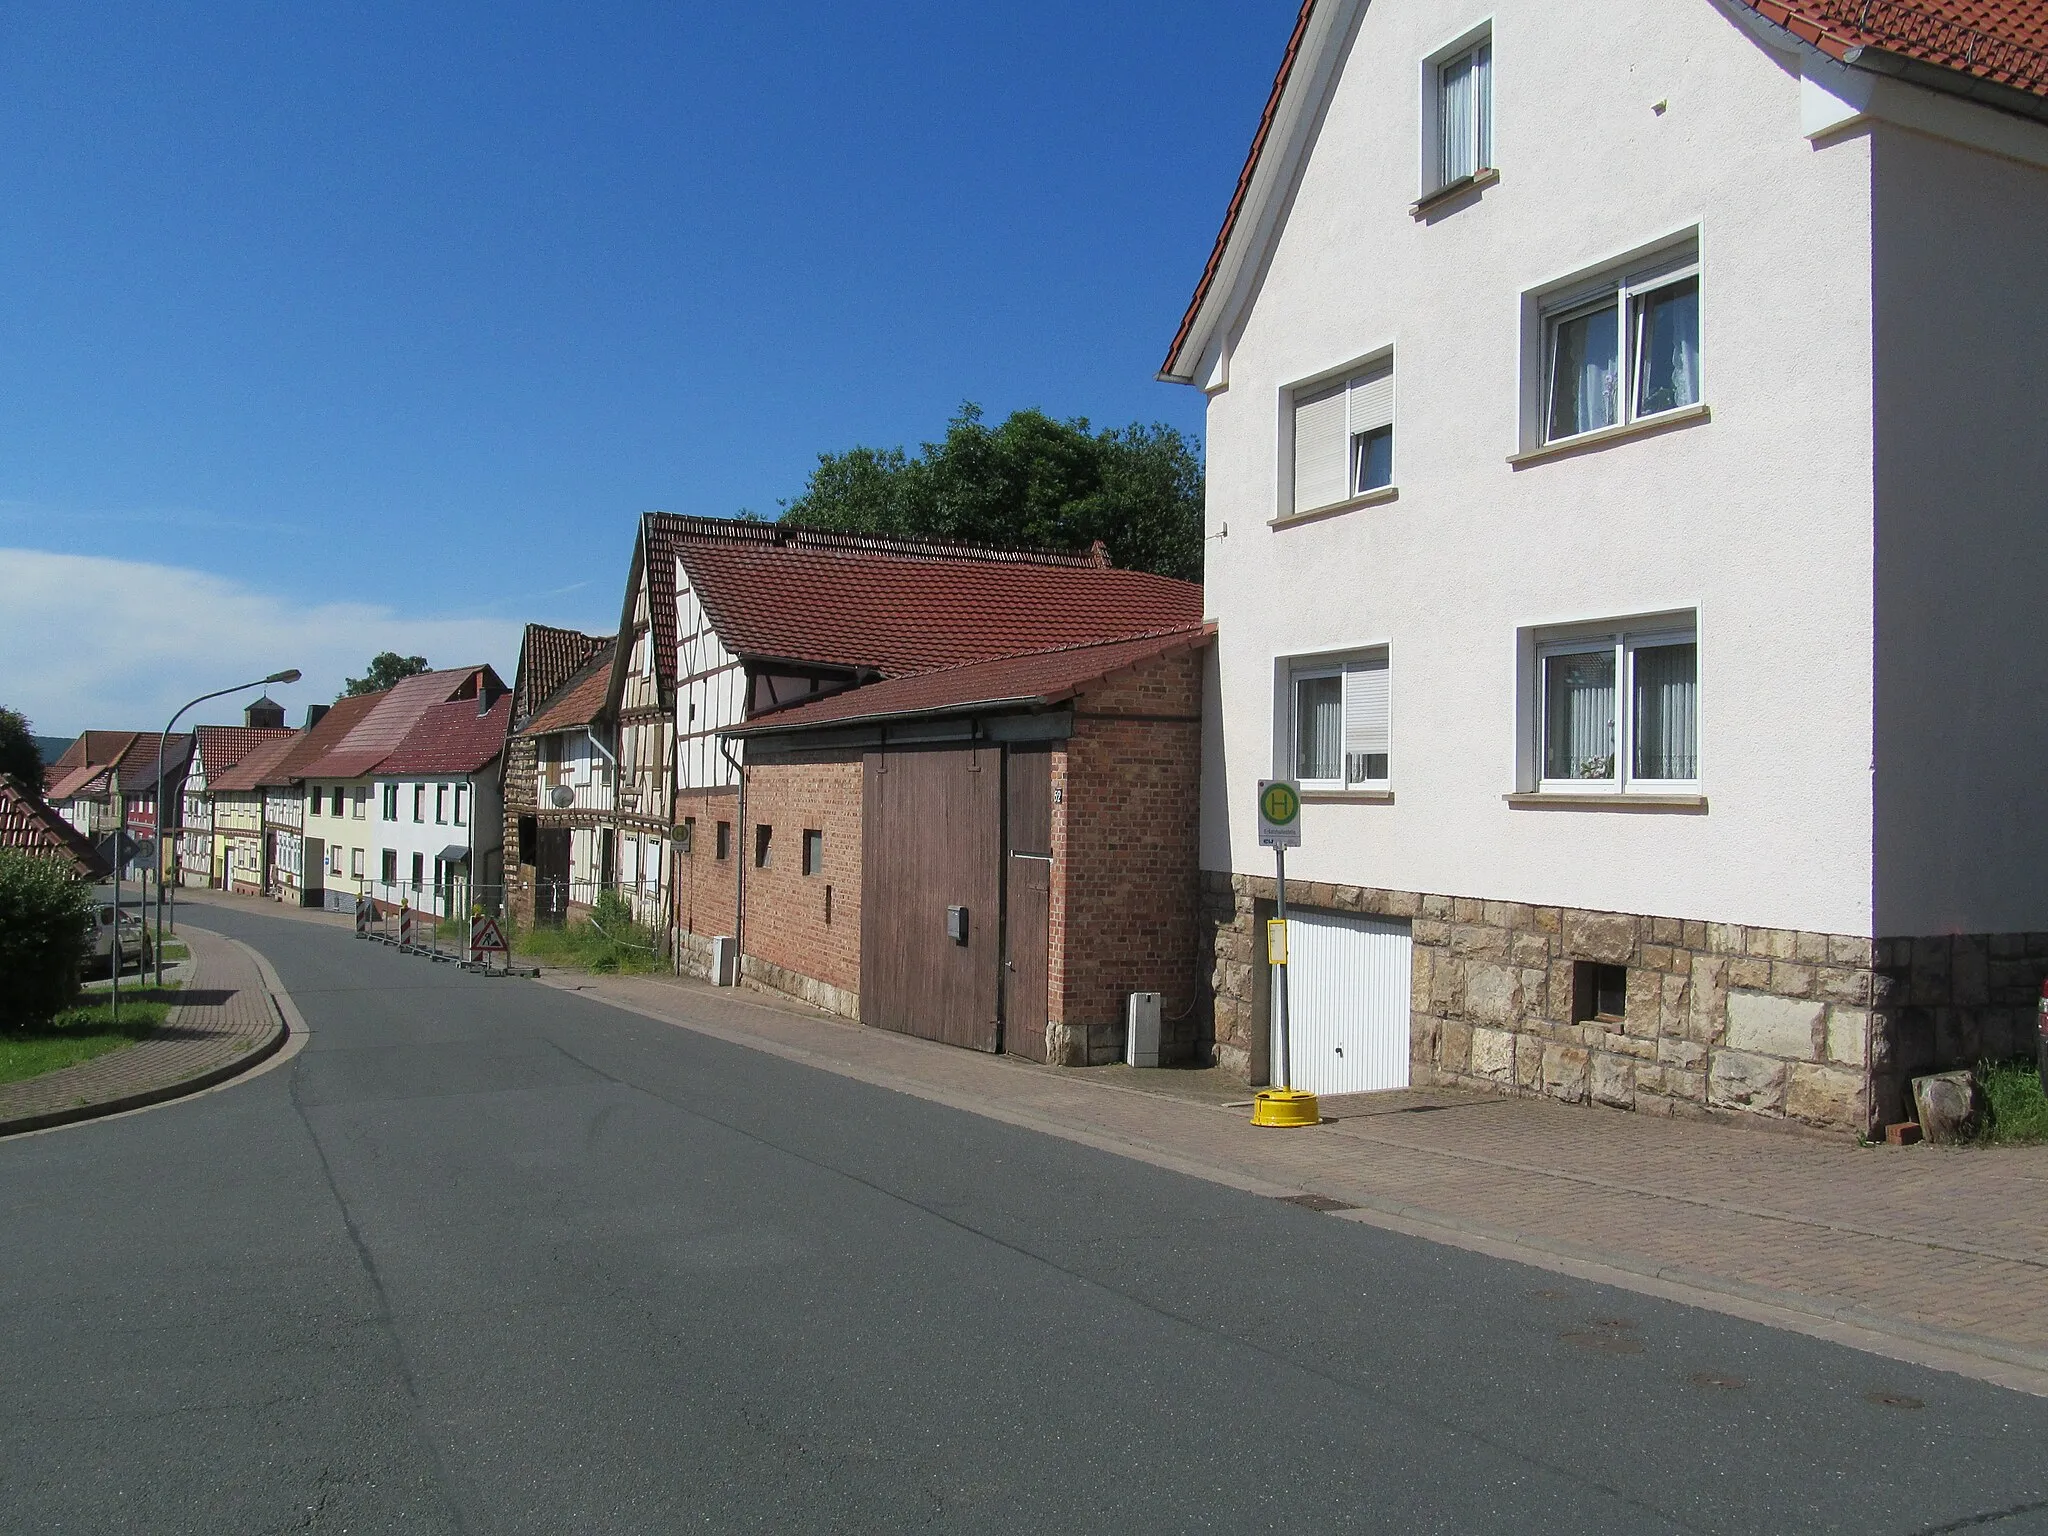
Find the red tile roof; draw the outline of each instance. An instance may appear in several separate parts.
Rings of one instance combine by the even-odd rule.
[[[536,736],[585,727],[597,718],[606,703],[616,645],[610,642],[588,660],[582,668],[549,699],[545,701],[539,713],[517,732],[523,736]]]
[[[529,623],[525,628],[514,685],[512,712],[515,725],[522,724],[599,650],[610,644],[610,637],[592,636],[576,631]]]
[[[1214,633],[1213,626],[1193,625],[1146,636],[995,658],[883,681],[755,717],[724,734],[742,737],[1001,707],[1038,708],[1063,701],[1090,684],[1139,663],[1207,644]]]
[[[499,689],[503,687],[489,667],[466,667],[420,674],[397,682],[333,749],[304,765],[299,777],[351,779],[369,774],[401,744],[428,709],[452,699],[467,696],[473,700],[477,686],[485,676]]]
[[[59,816],[32,798],[23,786],[11,777],[0,776],[0,846],[62,861],[82,878],[97,880],[112,872],[92,844]]]
[[[840,551],[795,545],[778,549],[683,546],[677,554],[725,647],[737,656],[870,669],[891,677],[1005,655],[1151,633],[1201,622],[1203,592],[1198,584],[1078,562],[1054,564]]]
[[[168,778],[182,772],[190,756],[194,739],[190,734],[175,733],[165,738],[158,732],[96,731],[84,732],[46,773],[47,795],[50,800],[66,800],[89,794],[97,798],[111,793],[112,784],[96,782],[112,772],[125,778],[124,796],[146,787],[153,792],[159,740],[164,742],[163,767]]]
[[[1941,87],[1941,70],[1963,79],[1981,79],[2039,97],[2048,97],[2048,0],[1733,0],[1838,60],[1869,65],[1877,62],[1857,55],[1862,48],[1935,67],[1921,78],[1928,86]],[[1304,0],[1212,250],[1158,375],[1171,378],[1223,263],[1296,67],[1318,0]]]
[[[289,748],[272,760],[245,766],[255,788],[283,787],[302,779],[304,766],[318,760],[339,743],[385,696],[384,690],[372,694],[347,696],[336,701],[314,725],[298,732]],[[244,776],[238,766],[237,778]]]
[[[210,778],[208,786],[209,793],[253,792],[263,788],[278,765],[298,747],[306,734],[301,731],[291,731],[258,744],[216,778]]]
[[[209,787],[213,778],[242,762],[254,749],[266,742],[292,739],[297,733],[287,728],[256,728],[244,726],[203,726],[195,727],[199,760],[209,776]]]
[[[512,712],[512,699],[510,693],[499,696],[486,713],[479,713],[475,699],[438,704],[427,710],[397,749],[377,766],[378,775],[474,775],[502,753]]]
[[[646,554],[656,658],[664,690],[673,688],[677,636],[675,570],[679,555],[704,599],[698,571],[737,568],[723,557],[751,556],[779,561],[793,554],[928,565],[1075,570],[1102,570],[1108,559],[1099,549],[1089,553],[1009,549],[922,539],[834,533],[773,523],[650,513],[643,515],[641,542]],[[856,656],[844,662],[807,653],[764,651],[757,654],[847,665],[873,665]],[[729,649],[737,649],[715,613],[711,615]]]
[[[2048,0],[1740,0],[1763,17],[1833,57],[1852,63],[1870,63],[1856,55],[1858,50],[1871,49],[1962,76],[2006,86],[2031,95],[2048,98]],[[1939,77],[1919,76],[1931,85],[1940,85]]]
[[[112,762],[76,764],[61,772],[53,769],[46,776],[46,798],[53,802],[64,801],[88,795],[101,799],[111,792]]]

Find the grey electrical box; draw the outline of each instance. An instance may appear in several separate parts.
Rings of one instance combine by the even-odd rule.
[[[947,936],[951,941],[965,945],[968,940],[968,910],[965,906],[955,905],[947,908]]]

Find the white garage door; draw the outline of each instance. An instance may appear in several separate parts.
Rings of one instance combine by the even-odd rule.
[[[1353,1093],[1407,1087],[1410,1063],[1411,932],[1407,922],[1314,912],[1288,915],[1291,1086],[1319,1094]]]

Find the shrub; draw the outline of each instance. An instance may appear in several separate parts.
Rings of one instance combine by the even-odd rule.
[[[69,1004],[77,993],[81,969],[87,953],[91,903],[88,888],[59,862],[11,849],[0,849],[0,1026],[15,1026],[49,1019]]]

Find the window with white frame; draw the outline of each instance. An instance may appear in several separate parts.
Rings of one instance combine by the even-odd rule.
[[[1438,190],[1477,175],[1493,166],[1493,115],[1491,39],[1489,30],[1462,43],[1430,65],[1432,152],[1430,158],[1431,190]]]
[[[1695,405],[1701,400],[1701,348],[1697,250],[1689,249],[1635,269],[1608,273],[1545,301],[1542,310],[1542,442],[1555,442]]]
[[[1336,790],[1385,786],[1389,776],[1390,736],[1389,666],[1387,653],[1380,651],[1344,658],[1300,659],[1289,664],[1289,772],[1305,788]]]
[[[1536,663],[1535,758],[1541,789],[1549,791],[1689,791],[1698,784],[1698,656],[1695,630],[1666,624],[1638,631],[1626,629],[1537,641]]]
[[[1349,377],[1296,390],[1291,398],[1293,432],[1291,512],[1300,514],[1338,505],[1393,484],[1394,365],[1386,358]]]

